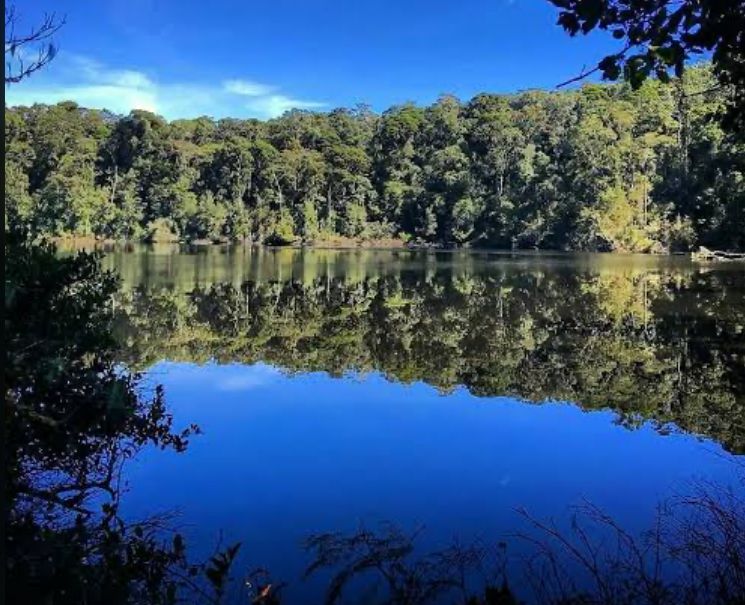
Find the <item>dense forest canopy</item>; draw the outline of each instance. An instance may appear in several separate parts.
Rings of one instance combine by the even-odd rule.
[[[122,239],[247,240],[280,244],[327,241],[339,238],[378,240],[390,238],[420,244],[633,251],[681,250],[700,245],[729,249],[745,249],[745,144],[740,133],[723,131],[718,120],[725,100],[709,65],[698,65],[672,81],[647,80],[635,91],[627,84],[591,84],[566,92],[529,91],[510,95],[480,94],[466,103],[445,95],[428,108],[405,103],[377,115],[364,106],[321,113],[295,110],[270,121],[201,118],[170,121],[140,109],[124,117],[65,103],[5,108],[6,224],[30,227],[37,233]]]

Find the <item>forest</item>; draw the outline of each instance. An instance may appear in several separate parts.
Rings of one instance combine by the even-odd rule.
[[[681,252],[701,245],[726,250],[745,250],[745,141],[741,132],[721,126],[726,91],[717,86],[711,65],[703,63],[666,82],[650,78],[635,90],[629,83],[591,84],[563,92],[527,91],[509,95],[481,94],[464,103],[447,94],[427,108],[407,103],[377,114],[366,106],[322,112],[294,110],[272,120],[199,118],[169,121],[140,109],[124,117],[70,103],[5,108],[5,225],[48,236],[127,240],[205,242],[244,241],[276,245],[323,244],[413,245],[644,252]]]

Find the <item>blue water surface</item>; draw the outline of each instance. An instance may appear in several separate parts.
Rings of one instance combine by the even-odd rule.
[[[259,565],[290,584],[284,594],[293,601],[320,601],[322,578],[303,583],[299,579],[310,558],[300,545],[309,534],[328,531],[351,531],[363,524],[372,528],[387,520],[407,529],[426,526],[420,541],[423,549],[446,546],[454,537],[464,540],[506,541],[513,554],[526,546],[511,534],[527,528],[517,509],[524,508],[539,519],[555,518],[567,524],[568,507],[585,499],[603,508],[629,530],[639,532],[652,522],[658,502],[700,478],[726,483],[734,482],[738,468],[717,443],[677,432],[664,436],[648,425],[632,430],[619,425],[613,412],[586,412],[571,403],[530,404],[506,397],[478,398],[459,388],[446,395],[423,383],[403,384],[389,381],[377,373],[332,377],[322,372],[289,374],[267,364],[204,364],[161,362],[149,369],[148,381],[162,383],[177,427],[196,422],[203,431],[184,454],[145,450],[127,469],[129,492],[124,500],[126,514],[136,517],[177,510],[177,522],[189,538],[195,557],[211,553],[222,535],[222,543],[242,542],[241,556],[234,572],[239,575]]]

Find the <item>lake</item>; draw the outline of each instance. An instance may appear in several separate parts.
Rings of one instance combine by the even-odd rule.
[[[135,246],[108,250],[103,263],[121,274],[123,286],[115,304],[122,363],[146,373],[148,384],[162,384],[177,425],[197,423],[203,431],[184,454],[144,451],[127,469],[126,513],[134,517],[173,510],[197,553],[209,554],[217,543],[243,542],[236,573],[261,565],[289,584],[284,593],[291,602],[321,602],[324,578],[298,579],[309,559],[300,544],[308,535],[393,522],[408,530],[423,526],[422,547],[445,546],[451,539],[507,541],[509,553],[520,555],[528,546],[512,536],[526,525],[517,508],[568,525],[570,507],[586,500],[601,507],[634,533],[652,523],[658,502],[700,478],[734,486],[745,445],[745,263],[696,264],[687,258],[590,254],[277,249],[238,247]]]

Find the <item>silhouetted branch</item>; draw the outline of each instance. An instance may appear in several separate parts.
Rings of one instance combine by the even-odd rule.
[[[17,33],[18,16],[14,4],[5,6],[5,34],[4,45],[5,59],[5,84],[12,84],[17,83],[39,70],[53,60],[57,53],[58,48],[51,40],[65,23],[65,17],[59,17],[54,13],[45,14],[41,24],[37,27],[32,28],[22,35]],[[28,46],[36,46],[36,51],[30,50]]]
[[[580,74],[556,85],[556,88],[562,88],[576,82],[582,81],[591,75],[603,69],[600,63],[593,68],[588,70],[584,65],[580,73]],[[632,47],[628,44],[624,49],[611,56],[616,60],[623,58]]]
[[[330,605],[341,601],[347,585],[365,575],[382,579],[386,595],[383,602],[399,605],[415,605],[438,602],[445,597],[458,595],[456,602],[479,604],[497,600],[482,601],[478,594],[482,591],[491,591],[505,599],[501,603],[513,603],[508,598],[511,594],[504,578],[504,564],[499,565],[504,552],[478,543],[465,545],[456,542],[447,548],[415,557],[413,544],[423,528],[408,534],[391,524],[385,524],[380,532],[369,531],[363,527],[353,534],[326,533],[310,537],[306,542],[306,548],[314,552],[314,559],[305,572],[306,577],[321,569],[334,570],[327,592],[325,602]],[[476,573],[485,576],[486,561],[495,570],[479,589],[468,584]],[[495,581],[502,574],[502,587],[498,589]]]
[[[577,508],[569,529],[560,528],[552,521],[540,521],[523,510],[519,511],[535,531],[517,535],[532,546],[532,553],[525,562],[526,579],[532,587],[536,602],[559,605],[570,603],[601,603],[611,605],[671,605],[681,603],[726,605],[743,602],[745,595],[745,502],[736,491],[712,482],[697,482],[691,492],[664,502],[659,506],[653,527],[639,536],[633,535],[613,518],[596,506],[586,502]]]

